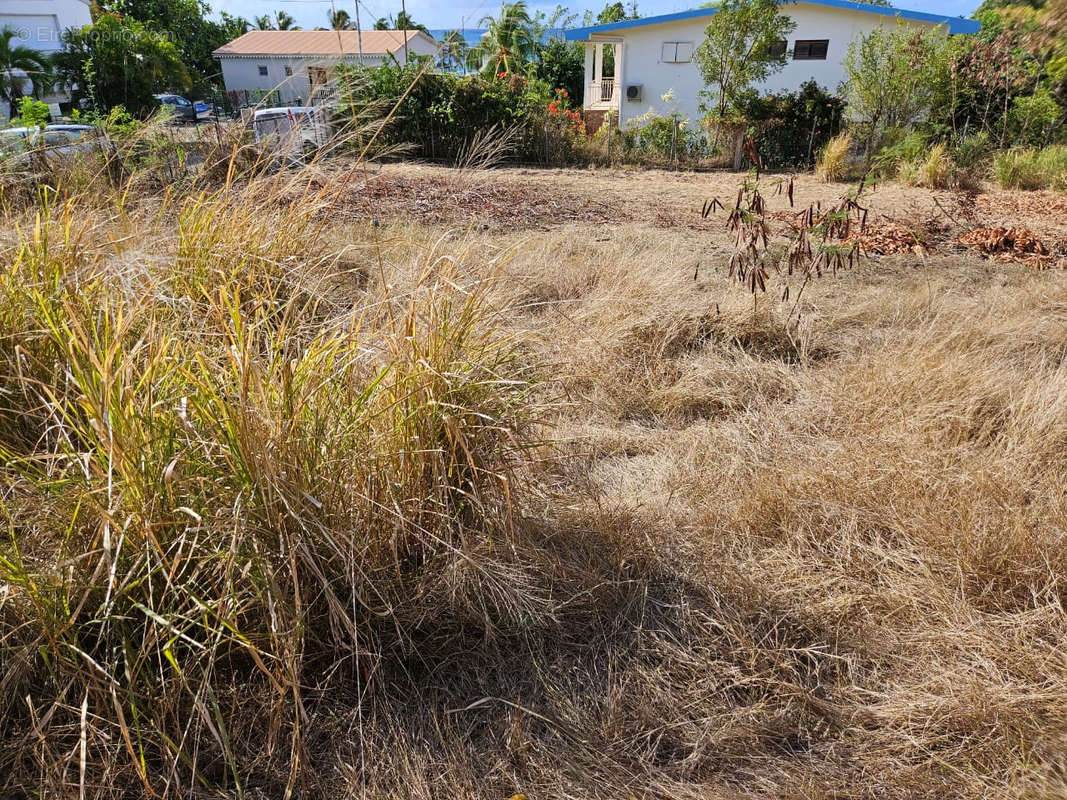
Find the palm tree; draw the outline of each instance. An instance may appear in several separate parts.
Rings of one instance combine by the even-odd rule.
[[[327,12],[329,28],[335,30],[351,30],[353,27],[351,18],[347,11],[343,10],[331,11]]]
[[[224,11],[220,15],[221,24],[226,36],[230,39],[234,39],[248,32],[252,26],[250,22],[244,17],[231,15]]]
[[[373,25],[376,30],[419,30],[428,34],[429,30],[425,25],[415,22],[412,16],[404,11],[400,11],[395,18],[391,16],[378,18]]]
[[[278,11],[273,19],[268,15],[258,16],[254,18],[255,27],[260,30],[298,30],[294,18],[284,11]]]
[[[441,37],[441,54],[440,58],[442,66],[447,69],[456,69],[467,62],[469,47],[466,40],[459,30],[449,30]]]
[[[38,94],[54,85],[55,81],[49,68],[49,61],[43,53],[34,49],[19,45],[12,46],[12,41],[17,38],[17,31],[6,25],[0,32],[0,100],[11,103],[25,94],[26,83],[31,82],[33,94]]]
[[[468,53],[468,61],[476,66],[481,64],[484,71],[495,73],[523,71],[530,61],[536,49],[537,42],[532,30],[532,22],[524,0],[516,0],[516,2],[502,4],[499,17],[486,16],[478,23],[488,29],[479,44]]]

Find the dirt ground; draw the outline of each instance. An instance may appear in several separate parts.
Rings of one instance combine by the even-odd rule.
[[[699,219],[703,201],[717,198],[728,205],[735,196],[742,176],[726,172],[697,173],[631,169],[548,170],[505,168],[461,174],[444,167],[405,163],[380,165],[371,174],[365,190],[362,181],[352,182],[352,192],[365,195],[369,206],[385,216],[413,214],[417,220],[433,221],[495,223],[507,226],[533,227],[570,222],[637,222],[655,227],[715,230],[722,226]],[[989,187],[977,194],[930,190],[893,183],[874,183],[863,190],[864,203],[870,208],[872,223],[885,220],[920,222],[932,219],[962,227],[991,224],[1030,229],[1053,242],[1067,235],[1067,197],[1063,193],[1007,191]],[[826,184],[809,175],[767,174],[760,177],[771,212],[791,209],[787,197],[776,191],[779,184],[794,180],[796,202],[828,204],[857,187],[849,184]],[[456,184],[466,185],[466,191],[455,193]]]

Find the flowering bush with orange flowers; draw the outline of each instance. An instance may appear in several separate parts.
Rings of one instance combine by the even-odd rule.
[[[558,88],[554,91],[555,98],[547,104],[547,109],[549,114],[555,116],[565,118],[574,128],[575,132],[582,134],[586,133],[585,123],[582,115],[579,110],[570,108],[570,103],[569,94],[566,89]]]

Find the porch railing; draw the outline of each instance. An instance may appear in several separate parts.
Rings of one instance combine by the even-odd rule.
[[[589,83],[586,92],[586,102],[588,107],[599,108],[609,107],[617,102],[617,94],[616,96],[617,85],[613,77],[608,77]]]
[[[611,102],[614,96],[615,82],[614,77],[601,78],[600,85],[599,101],[603,102]]]

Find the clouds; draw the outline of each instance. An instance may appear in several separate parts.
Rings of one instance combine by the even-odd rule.
[[[443,2],[432,0],[406,0],[407,11],[418,22],[432,28],[479,27],[479,20],[498,11],[501,0],[464,0],[460,2]],[[282,10],[293,16],[301,27],[310,28],[326,25],[327,15],[331,8],[330,0],[227,0],[224,7],[227,12],[249,18]],[[897,5],[911,9],[951,15],[970,16],[981,0],[896,0]],[[369,29],[378,17],[394,15],[401,10],[401,0],[361,0],[360,16],[362,25]],[[639,14],[646,16],[684,10],[700,5],[700,0],[638,0]],[[580,15],[588,8],[596,12],[606,4],[606,0],[563,3]],[[347,11],[354,16],[356,0],[334,0],[335,8]],[[532,13],[541,10],[551,14],[557,4],[527,2]],[[216,1],[213,6],[217,12],[223,5]]]

